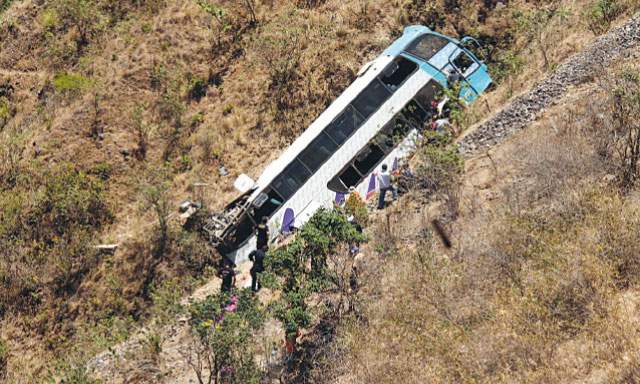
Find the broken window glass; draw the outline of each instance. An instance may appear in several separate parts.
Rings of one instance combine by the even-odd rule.
[[[475,62],[474,60],[463,51],[461,51],[459,55],[453,60],[453,64],[455,65],[460,72],[460,74],[464,75],[470,67],[472,67]]]
[[[317,171],[324,162],[334,153],[337,148],[336,143],[329,138],[325,133],[321,132],[317,138],[313,140],[309,146],[304,150],[301,153],[298,158],[302,161],[311,172]]]
[[[386,154],[390,153],[393,149],[395,147],[395,143],[393,137],[393,126],[387,123],[383,128],[374,138],[371,142],[376,145]]]
[[[427,61],[431,59],[434,55],[449,43],[448,39],[432,34],[427,34],[419,37],[409,44],[406,51]]]
[[[355,109],[350,105],[345,108],[345,109],[324,131],[339,145],[343,144],[352,133],[362,124],[363,120]]]
[[[376,78],[355,98],[352,104],[365,120],[371,116],[389,97],[392,93]]]
[[[403,140],[412,128],[400,115],[402,114],[398,114],[388,123],[387,123],[383,129],[383,131],[390,132],[390,136],[393,138],[394,145],[398,143]]]
[[[405,106],[402,110],[401,113],[406,121],[410,123],[414,128],[421,129],[426,121],[428,117],[427,112],[414,100],[410,100]]]
[[[258,223],[263,216],[271,217],[276,210],[284,203],[283,198],[272,188],[268,188],[263,192],[267,197],[260,207],[255,210],[253,216]]]

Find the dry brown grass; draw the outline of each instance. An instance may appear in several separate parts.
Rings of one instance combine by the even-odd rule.
[[[637,330],[638,280],[638,235],[640,207],[636,191],[625,197],[605,175],[612,165],[596,153],[585,113],[597,97],[584,97],[597,90],[589,86],[574,92],[566,102],[552,109],[530,129],[485,157],[468,162],[460,219],[452,226],[453,250],[449,251],[435,247],[427,224],[435,212],[423,211],[409,215],[412,206],[401,207],[402,217],[391,232],[384,225],[375,232],[384,241],[386,252],[380,247],[370,264],[375,266],[361,293],[364,320],[349,322],[342,328],[332,371],[342,383],[377,382],[440,383],[465,382],[500,383],[558,383],[635,382],[638,378],[640,335]]]
[[[194,195],[193,182],[209,183],[202,196],[208,205],[218,209],[235,194],[229,180],[243,171],[257,177],[265,163],[277,157],[279,150],[294,139],[348,84],[361,65],[372,58],[410,22],[428,21],[429,13],[407,1],[257,1],[254,9],[259,23],[253,25],[243,1],[216,2],[227,10],[232,28],[220,41],[216,39],[215,21],[193,1],[100,1],[102,16],[114,20],[90,33],[87,44],[78,49],[79,29],[51,19],[51,2],[15,1],[0,26],[0,84],[10,83],[15,89],[10,101],[16,113],[0,133],[0,145],[11,150],[11,158],[28,167],[33,157],[31,142],[36,141],[42,150],[40,168],[50,167],[62,161],[69,161],[85,172],[107,163],[111,168],[106,193],[114,214],[114,221],[92,235],[95,242],[117,242],[122,245],[115,255],[103,258],[65,303],[50,303],[37,322],[48,325],[36,331],[25,324],[31,320],[18,313],[3,321],[2,336],[11,339],[9,370],[42,374],[53,357],[63,357],[82,326],[99,321],[133,316],[143,318],[151,302],[141,297],[153,246],[148,240],[154,213],[139,210],[141,175],[165,163],[171,172],[169,189],[172,204]],[[501,49],[510,47],[535,52],[537,48],[516,35],[514,43],[508,40],[514,23],[508,10],[500,11],[471,2],[464,2],[466,15],[485,13],[484,20],[462,19],[438,1],[443,18],[438,29],[453,34],[465,32],[496,38]],[[269,36],[275,39],[275,49],[289,30],[300,32],[298,65],[291,67],[287,83],[274,86],[273,74],[259,43]],[[552,65],[586,44],[588,37],[577,38],[584,28],[577,22],[577,10],[583,2],[560,2],[573,11],[569,20],[554,20],[545,34],[552,35],[565,30],[563,43],[549,48],[548,56]],[[512,91],[501,87],[488,99],[494,110],[510,95],[525,90],[540,71],[538,54],[511,78]],[[178,241],[157,269],[156,282],[184,275],[186,268],[180,253],[189,248]],[[64,93],[54,88],[54,77],[64,72],[81,75],[90,81],[88,87]],[[134,156],[140,148],[140,123],[147,133],[145,158]],[[281,105],[274,110],[273,93],[281,85],[284,91]],[[194,98],[193,85],[205,81],[207,94]],[[217,167],[223,164],[232,172],[229,178],[218,176]],[[473,111],[471,120],[485,116],[489,111]],[[514,2],[512,9],[531,6]],[[96,132],[104,132],[103,139],[96,139]],[[126,150],[133,156],[125,157],[120,151]]]

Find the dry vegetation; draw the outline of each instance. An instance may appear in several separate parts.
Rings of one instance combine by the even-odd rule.
[[[369,276],[359,296],[363,305],[361,317],[345,324],[330,360],[332,374],[327,382],[356,383],[428,382],[611,383],[633,383],[639,381],[640,337],[637,330],[639,295],[638,235],[640,207],[637,186],[628,183],[627,146],[635,146],[635,126],[625,124],[624,132],[617,131],[626,118],[619,114],[620,105],[637,109],[638,67],[623,66],[606,75],[595,85],[584,86],[519,137],[484,157],[471,160],[467,165],[459,219],[448,226],[455,245],[450,252],[440,247],[431,234],[429,219],[443,212],[418,208],[412,218],[399,214],[415,206],[411,203],[395,212],[391,227],[378,228],[381,237],[385,233],[385,252],[373,253]]]
[[[263,164],[300,133],[353,78],[360,65],[373,57],[409,23],[423,23],[450,35],[471,34],[487,45],[487,59],[502,86],[465,117],[466,124],[480,119],[512,95],[527,88],[532,80],[584,45],[594,36],[586,31],[599,20],[599,34],[631,11],[632,1],[617,1],[615,11],[603,13],[594,7],[611,1],[544,1],[508,3],[459,1],[307,1],[67,0],[0,0],[0,244],[0,374],[10,382],[35,382],[67,375],[67,382],[83,382],[84,371],[74,368],[94,353],[127,338],[133,326],[170,307],[216,261],[211,250],[167,217],[181,199],[195,194],[193,182],[208,182],[203,197],[208,205],[219,208],[233,195],[230,179],[242,171],[257,177]],[[102,254],[91,248],[98,243],[120,243],[114,254]],[[627,204],[603,191],[595,191],[608,205]],[[561,31],[565,44],[550,44],[550,37]],[[216,170],[223,164],[233,174],[225,179]]]

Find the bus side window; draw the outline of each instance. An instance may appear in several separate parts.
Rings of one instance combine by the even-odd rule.
[[[321,132],[316,139],[315,138],[306,149],[302,151],[298,158],[300,159],[311,172],[317,171],[324,162],[330,157],[331,157],[337,148],[337,146],[335,142],[323,132]]]
[[[343,184],[348,188],[357,186],[360,181],[361,181],[362,177],[352,165],[350,165],[340,173],[339,177]]]
[[[414,100],[410,100],[404,107],[401,112],[404,117],[414,128],[421,129],[426,121],[428,117],[428,113]]]
[[[304,165],[298,160],[294,159],[280,175],[276,178],[272,184],[272,186],[285,201],[289,199],[309,178],[311,175]]]
[[[384,158],[385,154],[381,148],[374,144],[369,144],[356,158],[354,162],[354,166],[361,175],[366,175],[370,173],[380,161]]]
[[[417,64],[401,56],[399,56],[385,68],[380,76],[380,80],[394,92],[400,85],[402,85],[407,78],[414,73],[417,68]]]
[[[384,126],[380,132],[376,135],[372,141],[376,145],[386,154],[390,153],[393,149],[395,145],[393,137],[393,124],[389,123]]]
[[[254,213],[255,221],[258,222],[263,216],[271,217],[274,212],[283,204],[283,199],[277,193],[273,188],[269,188],[263,193],[266,193],[267,197],[265,201],[260,207],[256,209]]]
[[[432,101],[436,101],[441,94],[442,89],[438,82],[432,79],[417,93],[417,94],[414,98],[423,108],[425,110],[430,112],[430,114],[435,113],[431,105]]]
[[[363,116],[365,120],[378,110],[381,105],[389,98],[391,94],[389,90],[376,78],[355,98],[352,104],[359,113]]]
[[[332,123],[328,125],[325,131],[338,145],[343,144],[352,133],[362,124],[363,120],[353,106],[349,105],[345,109]]]
[[[401,112],[400,114],[396,116],[393,120],[388,123],[391,127],[392,131],[392,136],[396,144],[403,140],[412,128],[401,116]]]
[[[419,37],[409,44],[406,51],[426,61],[428,61],[439,51],[450,42],[446,39],[437,35],[431,34],[426,34]]]

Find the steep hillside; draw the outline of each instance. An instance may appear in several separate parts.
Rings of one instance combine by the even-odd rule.
[[[265,163],[274,158],[348,85],[361,65],[382,50],[407,24],[421,23],[451,35],[471,34],[486,44],[486,58],[499,85],[487,98],[457,118],[464,128],[488,116],[546,72],[632,13],[633,1],[440,2],[402,1],[200,1],[0,0],[0,243],[0,376],[11,382],[38,382],[75,374],[73,369],[95,353],[129,337],[133,329],[151,317],[168,318],[178,298],[205,280],[218,257],[193,233],[183,230],[171,216],[178,202],[187,197],[202,198],[211,209],[222,207],[234,194],[230,181],[242,171],[256,177]],[[116,251],[108,254],[93,247],[102,243],[118,244]],[[220,165],[231,171],[229,177],[219,174]],[[208,184],[203,188],[194,187],[195,182]]]

